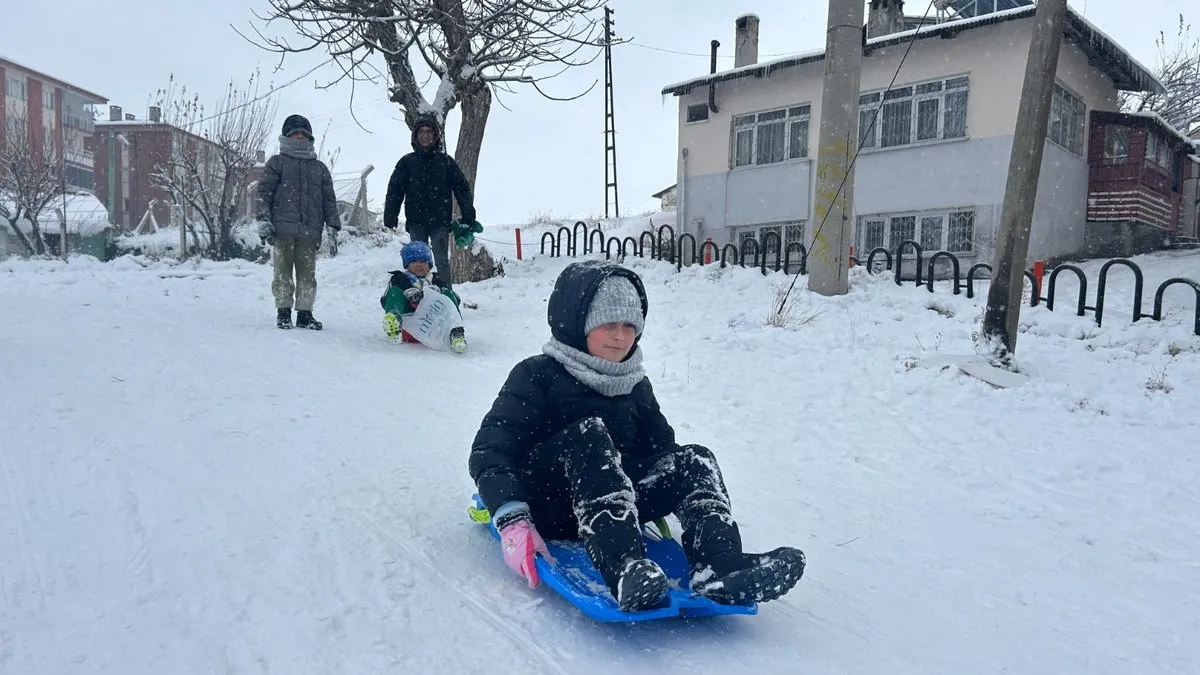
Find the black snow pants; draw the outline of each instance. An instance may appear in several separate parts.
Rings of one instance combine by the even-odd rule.
[[[731,515],[730,500],[714,454],[705,446],[691,445],[624,464],[601,418],[591,416],[568,426],[553,437],[533,449],[522,468],[524,484],[530,488],[530,515],[540,534],[547,539],[582,539],[591,559],[614,594],[620,574],[628,561],[647,557],[640,525],[675,513],[683,528],[681,541],[693,568],[725,553],[741,553],[741,538]]]

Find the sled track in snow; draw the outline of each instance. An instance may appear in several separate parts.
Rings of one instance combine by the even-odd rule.
[[[446,582],[446,587],[452,589],[468,604],[489,618],[490,625],[502,631],[516,647],[535,657],[545,665],[549,671],[563,675],[568,675],[568,671],[561,666],[555,657],[538,646],[536,642],[511,627],[506,619],[442,574],[424,552],[396,537],[364,510],[358,509],[357,513],[366,526],[388,541],[396,545],[408,554],[409,559],[417,563],[433,576]]]

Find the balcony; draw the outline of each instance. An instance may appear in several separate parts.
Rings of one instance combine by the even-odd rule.
[[[64,122],[66,127],[84,132],[90,135],[94,132],[94,120],[86,115],[73,115],[68,113],[63,116]]]
[[[69,152],[66,158],[66,162],[77,166],[84,167],[89,169],[94,168],[94,152],[86,150],[82,150],[74,152]]]

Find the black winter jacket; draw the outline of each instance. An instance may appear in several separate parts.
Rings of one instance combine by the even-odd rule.
[[[401,202],[405,208],[405,231],[416,234],[428,234],[440,228],[448,228],[452,218],[452,198],[457,199],[463,222],[473,222],[476,218],[471,187],[458,164],[440,148],[440,128],[438,140],[430,150],[422,149],[415,140],[420,124],[413,128],[412,152],[403,156],[397,163],[390,178],[385,200],[384,225],[394,229],[397,225]]]
[[[530,450],[580,419],[594,416],[602,418],[623,460],[630,462],[679,449],[673,429],[662,413],[649,379],[645,378],[627,395],[610,397],[600,394],[575,378],[551,356],[537,355],[523,360],[514,367],[477,432],[469,458],[469,470],[486,507],[493,512],[507,501],[528,501],[528,496],[537,486],[523,485],[520,475]],[[555,339],[586,352],[585,322],[588,309],[599,285],[607,275],[615,273],[630,277],[642,298],[644,315],[646,310],[646,296],[640,278],[617,265],[585,264],[578,266],[576,274],[561,276],[548,302],[548,319]]]

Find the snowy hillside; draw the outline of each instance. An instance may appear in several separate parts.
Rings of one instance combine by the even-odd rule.
[[[289,673],[1015,673],[1195,673],[1200,629],[1200,458],[1200,337],[1192,336],[1192,303],[1183,288],[1169,291],[1167,320],[1128,323],[1128,275],[1113,271],[1104,327],[1068,311],[1076,282],[1063,278],[1059,311],[1024,308],[1018,361],[1033,380],[1021,388],[999,390],[955,371],[918,367],[921,355],[971,353],[983,300],[912,288],[854,270],[851,294],[833,299],[808,294],[802,277],[785,327],[764,324],[784,275],[630,260],[647,284],[646,369],[681,441],[707,443],[719,456],[748,548],[800,545],[808,555],[808,572],[795,591],[750,617],[628,626],[592,624],[546,589],[530,590],[502,563],[494,542],[468,519],[467,451],[477,426],[513,363],[539,350],[546,338],[545,301],[566,260],[535,257],[537,239],[527,236],[525,262],[506,261],[506,277],[463,286],[470,353],[462,358],[384,340],[378,301],[399,248],[363,249],[352,243],[318,265],[320,333],[275,329],[268,267],[245,263],[0,262],[0,566],[0,674]],[[1143,256],[1149,290],[1169,275],[1199,276],[1200,254]]]

